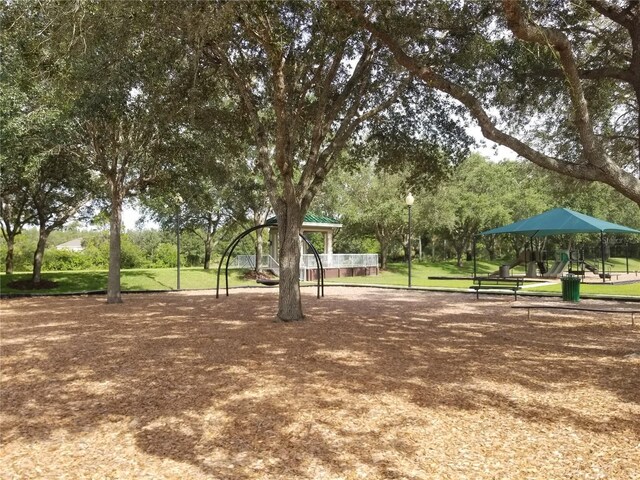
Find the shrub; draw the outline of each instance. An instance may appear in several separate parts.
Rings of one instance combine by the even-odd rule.
[[[43,270],[50,271],[79,270],[84,270],[91,269],[93,266],[90,257],[85,254],[85,252],[79,252],[68,250],[46,249],[43,260]]]
[[[161,243],[157,245],[157,246],[153,254],[153,267],[160,268],[175,268],[177,263],[176,260],[176,246],[168,243]]]

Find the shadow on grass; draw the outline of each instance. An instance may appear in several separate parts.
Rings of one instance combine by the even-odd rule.
[[[27,280],[31,279],[31,274],[0,275],[0,292],[4,294],[24,294],[35,293],[44,294],[98,292],[107,291],[108,271],[69,271],[67,272],[46,272],[41,276],[45,280],[56,282],[57,286],[53,288],[33,290],[21,290],[7,287],[13,281]],[[176,271],[163,269],[132,269],[121,271],[121,279],[122,291],[176,290]],[[215,288],[216,270],[205,271],[200,269],[183,269],[181,277],[183,288],[201,288],[206,289]],[[241,278],[241,272],[234,270],[229,272],[230,286],[248,283]],[[220,281],[224,286],[224,275]]]
[[[237,293],[218,301],[207,295],[132,295],[124,305],[107,305],[99,298],[22,299],[9,301],[3,319],[3,374],[8,380],[2,390],[5,417],[1,430],[3,443],[49,439],[61,430],[80,435],[113,422],[126,422],[138,449],[147,454],[188,464],[215,478],[309,477],[308,465],[319,465],[334,476],[368,464],[380,478],[395,478],[398,466],[375,458],[389,448],[408,458],[417,455],[418,445],[398,438],[391,443],[377,434],[409,424],[429,425],[429,412],[441,411],[480,413],[489,409],[520,422],[601,434],[621,433],[640,439],[640,419],[629,409],[620,409],[622,402],[640,404],[640,366],[620,360],[637,345],[637,335],[622,328],[608,328],[599,323],[561,319],[529,321],[511,317],[509,303],[467,302],[461,308],[459,296],[418,295],[400,298],[359,289],[357,299],[328,297],[319,301],[305,295],[306,321],[293,324],[272,323],[277,297],[269,293]],[[615,398],[602,415],[588,414],[570,401],[570,392],[562,401],[554,400],[567,385],[596,388]],[[410,405],[410,409],[397,414],[396,402]],[[366,428],[358,429],[356,419],[367,419]],[[516,396],[518,388],[530,393]]]
[[[26,280],[31,278],[31,274],[25,274],[3,275],[0,279],[0,288],[3,293],[76,293],[100,291],[107,291],[108,271],[71,271],[69,272],[47,272],[42,274],[42,279],[57,283],[56,287],[47,289],[41,289],[30,291],[11,288],[7,284],[17,280]],[[176,285],[167,285],[157,280],[157,275],[147,270],[129,270],[121,276],[122,291],[135,290],[168,289],[174,289]]]
[[[56,287],[51,289],[43,289],[35,291],[37,293],[62,293],[92,291],[101,291],[106,290],[107,282],[107,271],[91,271],[89,272],[46,272],[42,274],[42,279],[58,283]],[[33,276],[30,274],[0,275],[0,290],[4,293],[30,293],[26,291],[10,288],[9,289],[8,284],[17,280],[29,280]]]

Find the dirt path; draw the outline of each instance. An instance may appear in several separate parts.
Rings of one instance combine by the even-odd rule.
[[[477,301],[471,295],[397,291],[367,288],[327,287],[327,297],[317,300],[312,289],[305,289],[306,321],[290,324],[272,322],[277,300],[275,289],[233,289],[230,297],[217,300],[209,292],[127,295],[123,305],[106,305],[102,297],[35,298],[1,301],[1,411],[0,478],[342,479],[591,478],[640,479],[640,360],[627,356],[640,350],[640,328],[631,329],[627,316],[538,312],[527,322],[526,311],[511,311],[511,298],[486,296]]]

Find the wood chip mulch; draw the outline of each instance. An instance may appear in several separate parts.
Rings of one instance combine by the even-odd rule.
[[[510,298],[487,295],[477,300],[471,295],[328,286],[325,299],[315,299],[315,289],[304,289],[305,321],[293,323],[274,323],[278,289],[239,289],[218,300],[209,291],[125,295],[123,305],[107,305],[103,297],[32,298],[1,301],[1,346],[0,479],[90,479],[571,479],[640,479],[640,357],[640,327],[631,327],[628,316],[566,311],[537,311],[528,321],[526,311],[512,310]]]

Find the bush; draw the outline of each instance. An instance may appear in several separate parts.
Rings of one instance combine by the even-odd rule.
[[[93,269],[93,265],[90,258],[84,251],[80,252],[68,250],[46,249],[43,260],[43,270],[48,271],[81,270]]]
[[[153,258],[152,262],[153,267],[158,268],[174,268],[177,266],[176,255],[176,246],[168,243],[159,243],[153,253]]]
[[[89,268],[100,270],[108,269],[109,257],[109,253],[108,244],[103,244],[99,245],[89,244],[82,253],[87,257],[88,263],[92,266]]]
[[[149,262],[145,258],[142,249],[132,242],[125,233],[121,238],[121,268],[127,269],[136,268],[145,268],[149,266]]]

